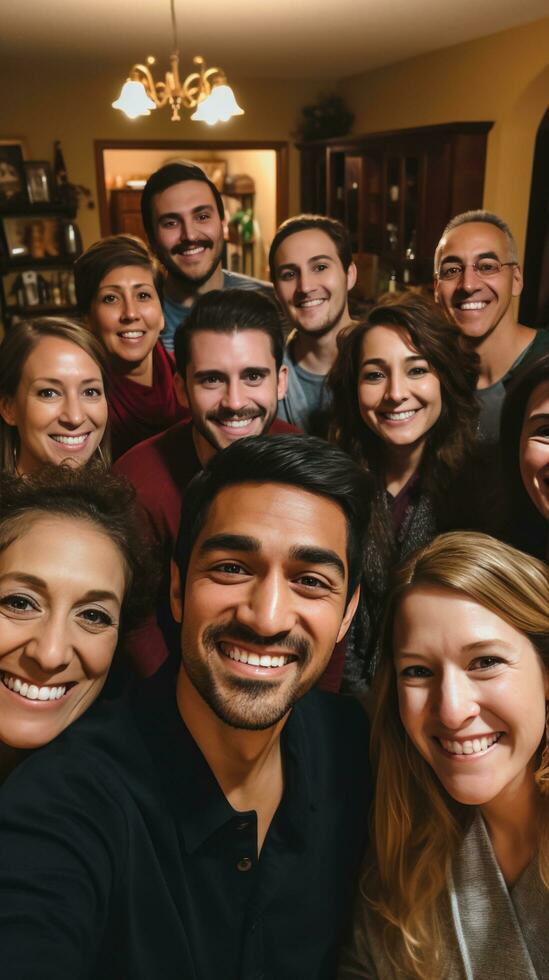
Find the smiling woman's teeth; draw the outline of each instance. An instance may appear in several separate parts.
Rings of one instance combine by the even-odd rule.
[[[411,418],[416,414],[416,410],[408,410],[410,411],[398,412],[389,412],[383,413],[386,418],[390,420],[400,421],[405,420]]]
[[[85,433],[77,436],[59,435],[52,435],[51,438],[55,441],[63,445],[70,446],[78,446],[83,445],[86,441],[88,437],[89,433]]]
[[[449,753],[457,755],[472,755],[484,752],[492,745],[500,739],[501,733],[488,736],[484,736],[477,739],[467,740],[463,742],[441,739],[439,739],[441,745]]]
[[[19,678],[4,674],[2,676],[2,683],[12,691],[29,700],[36,701],[58,700],[66,693],[66,686],[45,686],[41,687],[23,682]]]
[[[125,331],[118,334],[124,339],[136,339],[140,338],[144,335],[144,331],[132,330],[134,331]]]
[[[488,303],[480,301],[471,302],[465,302],[458,305],[461,310],[481,310],[485,308]]]

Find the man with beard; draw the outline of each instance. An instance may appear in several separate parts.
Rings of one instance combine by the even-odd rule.
[[[192,478],[215,453],[239,439],[268,432],[279,433],[297,432],[296,428],[276,418],[278,400],[285,395],[288,369],[283,365],[283,336],[279,313],[273,300],[259,292],[212,290],[200,297],[190,313],[184,329],[176,334],[175,351],[177,372],[174,380],[177,397],[182,405],[190,409],[191,420],[176,424],[166,431],[135,446],[115,464],[115,471],[126,476],[136,488],[138,500],[146,515],[160,556],[164,573],[159,595],[157,612],[125,637],[125,650],[132,664],[141,675],[150,677],[167,657],[170,648],[178,649],[178,633],[169,609],[169,568],[180,519],[183,492]]]
[[[357,701],[310,690],[348,626],[357,604],[369,498],[369,479],[341,450],[307,436],[242,439],[212,458],[187,491],[172,580],[172,607],[181,625],[181,663],[177,679],[165,668],[119,703],[104,702],[89,711],[52,744],[25,759],[0,792],[0,942],[9,980],[92,980],[201,978],[207,980],[334,980],[339,946],[350,916],[355,881],[366,834],[370,786],[367,718]]]
[[[434,277],[435,297],[461,332],[467,344],[479,354],[480,364],[477,393],[481,408],[479,426],[479,437],[484,443],[495,444],[499,441],[500,419],[506,387],[516,369],[527,358],[539,356],[549,350],[549,330],[538,331],[517,322],[512,302],[522,291],[523,281],[515,240],[508,226],[500,217],[485,210],[476,210],[457,215],[447,225],[436,249]]]
[[[331,218],[315,215],[303,215],[286,220],[279,228],[273,240],[269,255],[270,271],[276,294],[294,331],[290,336],[284,360],[288,370],[288,390],[279,405],[279,417],[313,434],[326,435],[330,401],[325,381],[337,355],[337,338],[340,331],[352,323],[348,305],[348,292],[355,284],[357,274],[348,233],[341,223]]]
[[[253,290],[268,289],[267,284],[253,278],[222,270],[221,263],[224,245],[224,205],[218,189],[198,165],[188,162],[167,164],[151,175],[144,188],[141,200],[142,219],[151,247],[166,270],[166,278],[161,291],[165,322],[165,327],[160,339],[167,350],[173,351],[175,333],[179,325],[186,320],[194,303],[199,296],[211,290],[234,288]]]

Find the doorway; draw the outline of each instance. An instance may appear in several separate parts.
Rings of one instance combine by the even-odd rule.
[[[230,269],[263,279],[268,278],[267,255],[276,228],[288,215],[288,143],[278,142],[242,141],[235,142],[215,141],[162,141],[96,140],[95,151],[99,212],[102,236],[123,231],[145,237],[140,214],[141,189],[149,175],[165,163],[180,159],[192,161],[203,167],[219,188],[223,195],[227,213],[225,266]],[[245,214],[247,233],[244,241],[239,215]],[[253,221],[253,234],[249,230]]]

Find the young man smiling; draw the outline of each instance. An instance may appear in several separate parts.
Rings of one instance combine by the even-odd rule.
[[[160,339],[167,350],[173,351],[175,331],[186,320],[194,303],[199,296],[211,290],[233,288],[255,290],[268,288],[267,284],[253,278],[222,270],[221,263],[224,245],[224,205],[218,189],[199,166],[189,162],[166,164],[150,176],[143,191],[141,202],[142,219],[151,247],[167,271],[162,300],[166,325]]]
[[[481,407],[479,436],[486,443],[496,443],[499,438],[500,419],[506,384],[514,371],[526,356],[534,356],[549,349],[549,331],[537,331],[516,322],[512,300],[521,294],[523,281],[514,237],[504,220],[486,210],[465,212],[453,218],[445,229],[435,252],[435,298],[457,325],[467,342],[480,357],[480,373],[478,383],[478,396]]]
[[[330,402],[324,381],[337,356],[337,336],[351,321],[348,305],[348,291],[355,285],[357,272],[352,257],[350,238],[342,224],[331,218],[315,215],[300,215],[282,223],[272,242],[269,257],[270,271],[276,294],[291,325],[295,331],[290,337],[284,361],[289,373],[287,393],[279,405],[279,417],[313,434],[325,435]]]
[[[276,418],[277,404],[286,391],[287,369],[282,363],[283,339],[279,313],[273,301],[261,293],[236,290],[214,290],[200,297],[176,339],[176,392],[181,404],[190,409],[191,420],[178,423],[166,431],[135,446],[116,463],[115,471],[127,477],[136,488],[138,500],[146,515],[161,558],[164,574],[159,597],[158,621],[155,615],[126,637],[126,652],[139,673],[147,676],[153,673],[168,655],[168,645],[174,642],[174,625],[168,606],[169,565],[180,521],[182,495],[189,482],[214,454],[238,439],[269,432],[282,433],[296,432],[296,428]]]
[[[349,918],[355,880],[366,831],[370,785],[366,718],[356,701],[310,691],[351,621],[357,602],[369,497],[368,477],[337,448],[304,436],[242,439],[214,457],[186,493],[172,584],[174,617],[181,620],[181,667],[176,682],[166,669],[120,704],[102,704],[50,747],[26,760],[0,794],[0,940],[11,980],[102,980],[199,977],[203,980],[334,980],[340,938]]]

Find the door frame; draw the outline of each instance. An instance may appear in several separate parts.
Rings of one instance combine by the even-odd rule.
[[[101,234],[103,238],[111,232],[105,183],[104,150],[166,150],[176,154],[180,152],[184,155],[185,150],[273,150],[276,154],[276,223],[278,227],[289,215],[288,143],[283,141],[241,140],[133,140],[110,139],[105,140],[94,140],[94,149],[97,185],[97,195]]]

